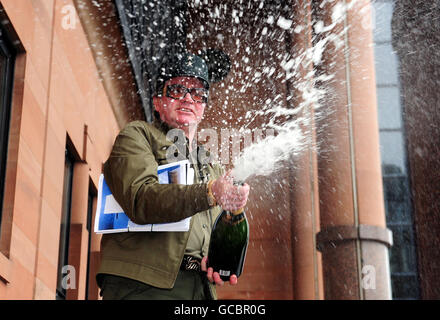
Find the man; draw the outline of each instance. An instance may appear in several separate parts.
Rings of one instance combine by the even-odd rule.
[[[235,187],[229,174],[223,175],[221,168],[217,165],[200,163],[197,151],[203,150],[194,141],[198,125],[202,119],[207,105],[210,85],[207,64],[201,57],[191,54],[185,53],[167,62],[160,70],[153,102],[155,109],[155,121],[151,124],[141,121],[135,121],[128,124],[118,135],[109,158],[104,165],[104,173],[106,181],[115,198],[132,221],[139,224],[176,222],[188,217],[192,217],[189,232],[143,232],[103,234],[101,245],[101,264],[97,277],[103,299],[216,299],[215,285],[224,285],[218,273],[210,268],[206,268],[210,234],[214,221],[221,211],[219,205],[227,210],[235,210],[245,206],[249,191],[249,185]],[[188,158],[194,167],[195,176],[194,185],[158,184],[157,167],[169,162],[170,154],[174,156],[173,150]],[[167,139],[167,133],[173,129],[181,130],[185,137],[184,149]],[[237,282],[237,276],[231,275],[229,283],[234,286]]]

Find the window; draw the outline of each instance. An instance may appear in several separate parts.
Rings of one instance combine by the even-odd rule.
[[[3,203],[6,173],[6,164],[8,152],[9,131],[11,111],[11,105],[13,82],[13,78],[15,62],[16,52],[9,40],[4,29],[0,26],[0,228],[1,226],[1,218]]]
[[[58,263],[58,274],[56,294],[56,300],[66,300],[66,287],[62,280],[67,276],[67,273],[65,267],[68,266],[70,222],[71,211],[72,189],[74,159],[70,152],[66,149],[65,161],[64,180],[63,194],[62,211],[60,233],[59,258]]]
[[[94,281],[94,275],[90,274],[91,255],[90,257],[91,249],[91,245],[93,229],[92,220],[94,212],[93,207],[94,200],[96,196],[96,191],[94,190],[92,182],[90,180],[89,185],[88,199],[87,216],[87,220],[88,240],[87,263],[86,279],[86,283],[85,300],[88,300],[89,296],[89,285],[90,281]]]
[[[393,233],[393,240],[394,244],[390,251],[390,259],[391,279],[393,299],[419,299],[419,289],[417,263],[412,212],[406,154],[404,124],[403,126],[401,99],[399,79],[399,63],[398,58],[392,47],[392,32],[391,25],[394,7],[392,0],[373,1],[373,6],[375,14],[375,27],[374,32],[376,71],[376,83],[378,102],[378,106],[383,182],[387,226]]]

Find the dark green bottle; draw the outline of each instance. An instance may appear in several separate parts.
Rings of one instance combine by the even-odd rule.
[[[234,274],[238,277],[242,274],[249,238],[249,229],[248,222],[243,209],[233,212],[223,210],[221,214],[217,217],[212,230],[208,254],[208,267],[212,267],[214,272],[218,272],[223,281],[229,281],[230,276]]]

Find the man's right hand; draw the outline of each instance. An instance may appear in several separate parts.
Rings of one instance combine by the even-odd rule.
[[[230,174],[230,171],[223,176],[215,180],[212,184],[211,189],[214,196],[217,202],[224,210],[233,211],[242,208],[246,205],[248,198],[250,188],[248,184],[238,185],[233,185],[233,178]]]

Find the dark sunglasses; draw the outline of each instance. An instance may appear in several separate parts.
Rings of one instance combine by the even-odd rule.
[[[190,93],[191,96],[194,101],[200,103],[206,103],[208,100],[208,90],[203,88],[193,88],[189,89],[182,85],[178,84],[167,85],[165,95],[168,97],[175,99],[180,99],[184,98],[187,93]]]

